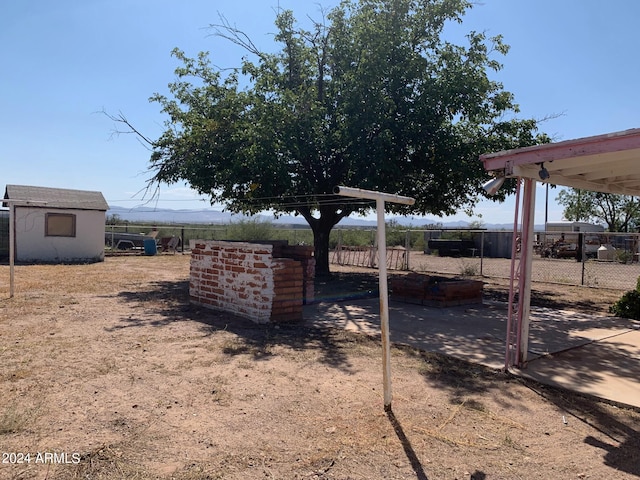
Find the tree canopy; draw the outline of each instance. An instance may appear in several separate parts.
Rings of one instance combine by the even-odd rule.
[[[610,232],[628,232],[640,227],[640,199],[632,196],[591,191],[572,188],[560,191],[556,199],[558,203],[564,207],[563,215],[566,220],[604,223]]]
[[[182,64],[176,70],[176,80],[169,85],[170,96],[155,94],[150,100],[159,103],[167,118],[164,133],[152,144],[150,184],[186,182],[198,192],[236,212],[254,213],[269,209],[302,215],[314,231],[317,271],[327,274],[329,232],[341,219],[355,212],[365,213],[374,204],[333,195],[336,184],[415,197],[414,206],[388,205],[391,212],[441,215],[472,208],[482,194],[481,182],[488,177],[477,157],[483,153],[541,143],[535,119],[516,119],[518,108],[513,95],[488,76],[503,67],[496,58],[509,52],[500,35],[490,38],[481,32],[469,32],[463,46],[443,40],[443,29],[448,22],[460,22],[472,2],[461,0],[344,0],[306,29],[298,25],[292,11],[282,10],[275,12],[277,53],[261,52],[244,32],[231,26],[222,16],[213,33],[245,48],[246,54],[238,68],[228,71],[213,66],[206,52],[193,59],[177,48],[172,53]]]

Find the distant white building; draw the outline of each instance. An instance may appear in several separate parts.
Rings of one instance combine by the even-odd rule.
[[[568,221],[564,221],[560,222],[546,222],[546,232],[604,232],[605,228],[601,225],[586,222]]]
[[[101,192],[17,185],[6,185],[4,199],[12,202],[3,202],[4,207],[14,208],[14,224],[15,244],[14,261],[19,262],[72,263],[98,262],[104,260],[104,247],[105,217],[108,206]]]

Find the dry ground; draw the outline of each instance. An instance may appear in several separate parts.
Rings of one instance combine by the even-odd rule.
[[[0,479],[473,479],[628,479],[640,477],[640,413],[525,381],[494,371],[409,348],[393,349],[394,412],[383,411],[379,344],[376,340],[336,330],[296,326],[263,326],[188,304],[188,256],[159,255],[109,258],[102,264],[68,266],[17,266],[15,298],[8,299],[8,267],[0,266]],[[622,293],[556,286],[537,287],[533,301],[603,311]],[[319,294],[372,286],[372,272],[348,273],[343,271],[330,282],[318,283]],[[487,284],[487,296],[505,298],[504,281]]]

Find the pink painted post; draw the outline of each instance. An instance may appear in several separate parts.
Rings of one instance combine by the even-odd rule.
[[[506,336],[505,365],[505,371],[513,364],[512,354],[513,334],[513,315],[516,307],[515,302],[517,280],[518,276],[519,266],[517,255],[517,242],[519,219],[520,196],[521,188],[521,180],[517,178],[513,233],[511,257],[510,276],[510,282],[508,308]]]
[[[535,208],[535,198],[536,180],[528,178],[524,180],[523,212],[521,245],[520,252],[520,268],[519,291],[518,307],[517,316],[518,320],[517,353],[517,365],[522,366],[526,363],[528,354],[528,347],[530,315],[531,279],[533,248],[534,222]]]
[[[532,179],[524,179],[518,178],[517,182],[512,249],[509,298],[507,324],[505,360],[505,367],[506,371],[511,366],[522,366],[527,360],[531,287],[531,270],[532,266],[536,181]],[[519,234],[520,206],[522,210],[521,230]],[[518,239],[520,244],[520,248],[518,256]]]

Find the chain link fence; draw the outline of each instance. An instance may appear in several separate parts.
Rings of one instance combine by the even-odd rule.
[[[137,251],[143,248],[144,240],[148,238],[155,238],[160,251],[164,250],[171,240],[177,238],[177,251],[183,251],[188,248],[190,240],[285,240],[294,245],[313,245],[313,232],[308,228],[291,226],[279,228],[268,222],[248,221],[234,224],[222,225],[191,225],[161,224],[113,224],[105,226],[105,243],[107,254],[116,252]]]
[[[532,281],[626,290],[634,289],[640,274],[640,234],[635,233],[577,232],[536,232],[532,273]],[[387,267],[392,270],[409,270],[418,272],[501,278],[510,278],[513,231],[433,229],[423,230],[387,226]],[[269,222],[248,222],[226,225],[181,226],[177,225],[107,225],[105,235],[107,253],[127,249],[142,249],[144,238],[155,238],[160,250],[173,238],[178,238],[177,251],[186,250],[191,239],[220,240],[285,240],[292,244],[313,245],[313,233],[307,226],[292,226],[280,227]],[[330,261],[335,264],[376,268],[377,264],[376,229],[336,227],[330,237]]]
[[[539,282],[628,290],[634,289],[640,274],[640,233],[624,233],[588,232],[580,233],[568,232],[539,232],[535,234],[534,253],[532,264],[532,281]],[[403,244],[396,239],[388,245],[388,268],[405,269],[421,272],[500,278],[510,278],[513,231],[463,230],[440,229],[436,230],[406,230]],[[337,255],[335,250],[331,261],[346,265],[351,257]],[[404,251],[402,262],[394,261],[393,251]],[[339,244],[337,249],[348,250],[354,247]],[[516,248],[519,255],[520,244]],[[351,263],[358,266],[363,263]],[[369,266],[376,266],[370,262]]]

